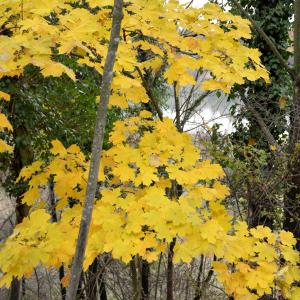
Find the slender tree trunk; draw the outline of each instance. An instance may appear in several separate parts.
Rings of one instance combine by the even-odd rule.
[[[167,300],[172,300],[174,299],[173,294],[173,277],[174,267],[173,263],[174,249],[176,241],[175,237],[171,243],[170,243],[168,255],[167,264]]]
[[[136,261],[135,263],[136,257],[134,257],[130,262],[131,277],[132,281],[132,299],[134,300],[138,300],[139,298],[139,290],[138,277],[136,267]]]
[[[10,294],[9,299],[12,300],[18,300],[20,299],[20,295],[21,285],[20,280],[19,280],[16,278],[15,277],[12,281],[10,288]]]
[[[61,281],[64,277],[65,275],[64,266],[62,266],[64,265],[60,266],[59,271],[60,286],[61,292],[61,296],[62,300],[65,300],[66,296],[66,287],[62,285],[64,284],[61,283]]]
[[[201,282],[201,278],[203,271],[204,260],[204,256],[202,255],[201,254],[201,259],[200,263],[197,277],[195,293],[194,300],[200,300],[201,298],[201,288],[202,290]]]
[[[290,143],[290,152],[291,156],[290,169],[290,183],[291,187],[286,195],[285,204],[285,214],[284,229],[292,232],[297,240],[297,250],[300,251],[300,150],[298,146],[300,141],[300,0],[295,0],[294,5],[294,66],[295,72],[294,89],[292,110],[291,114]]]
[[[141,262],[141,279],[142,295],[141,299],[144,300],[149,300],[149,281],[150,269],[149,264],[147,261],[143,260]]]
[[[123,0],[114,0],[113,16],[113,20],[109,45],[107,56],[106,58],[102,80],[100,95],[100,102],[98,108],[95,127],[92,150],[90,167],[84,205],[75,254],[71,269],[71,275],[69,287],[67,291],[67,300],[72,300],[76,299],[76,292],[82,268],[87,241],[87,238],[91,221],[94,201],[97,185],[97,180],[101,155],[106,122],[109,98],[111,90],[111,84],[113,76],[113,70],[116,54],[118,48],[120,37],[121,24],[123,16]]]
[[[154,300],[158,299],[157,298],[158,288],[160,273],[162,259],[162,255],[164,254],[160,253],[158,264],[157,272],[156,277],[154,291]]]

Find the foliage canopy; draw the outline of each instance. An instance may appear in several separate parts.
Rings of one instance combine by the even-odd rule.
[[[116,122],[110,137],[112,147],[103,153],[101,168],[98,178],[99,185],[85,260],[86,269],[100,253],[111,252],[113,257],[127,263],[137,254],[150,262],[155,261],[160,253],[166,251],[168,245],[175,237],[174,261],[190,262],[192,258],[200,255],[215,256],[214,268],[227,293],[239,299],[255,299],[276,289],[287,298],[296,299],[300,294],[300,289],[292,284],[300,279],[297,263],[300,255],[294,250],[295,240],[291,233],[283,231],[276,233],[262,226],[248,230],[245,222],[234,224],[221,201],[230,193],[220,180],[225,174],[220,166],[209,161],[202,161],[200,153],[192,143],[192,139],[188,134],[179,132],[170,119],[157,120],[148,111],[141,111],[140,115]],[[245,80],[268,79],[268,73],[261,64],[259,50],[246,47],[241,40],[251,38],[249,22],[222,10],[217,5],[208,4],[201,8],[186,8],[175,0],[165,1],[134,0],[126,5],[122,30],[123,34],[115,67],[110,105],[122,108],[149,102],[155,104],[143,79],[146,73],[153,77],[162,75],[168,85],[186,86],[196,84],[194,73],[199,70],[208,74],[200,87],[204,90],[221,90],[227,94],[234,84],[243,84]],[[21,77],[26,66],[32,65],[40,69],[42,75],[58,77],[65,73],[73,80],[77,80],[74,71],[60,60],[61,56],[74,57],[79,65],[84,64],[95,69],[101,77],[111,25],[112,0],[69,1],[21,1],[11,0],[0,3],[0,24],[7,34],[0,36],[0,78],[10,76]],[[63,264],[68,268],[73,258],[86,185],[89,161],[76,144],[66,148],[56,139],[52,144],[52,158],[48,161],[37,161],[22,170],[19,177],[28,180],[29,189],[23,196],[23,202],[31,206],[31,213],[14,231],[1,248],[0,267],[4,274],[0,280],[1,284],[9,285],[13,277],[29,276],[39,263],[59,268]],[[40,189],[48,185],[50,179],[54,179],[55,205],[51,208],[45,199],[40,199]],[[1,130],[14,130],[4,114],[0,114]],[[54,210],[61,216],[58,222],[51,222],[50,210]],[[13,147],[1,141],[1,151],[11,151]],[[147,59],[141,61],[137,59],[141,52],[147,52]],[[10,96],[2,91],[0,95],[3,100],[9,101]]]

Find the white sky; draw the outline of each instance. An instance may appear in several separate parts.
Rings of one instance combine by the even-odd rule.
[[[202,5],[208,2],[208,0],[207,0],[194,0],[193,5],[195,7],[199,7],[204,6]],[[180,0],[181,3],[189,3],[189,0]]]

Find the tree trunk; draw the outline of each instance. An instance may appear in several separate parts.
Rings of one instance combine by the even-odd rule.
[[[294,5],[294,65],[295,73],[293,102],[290,121],[291,125],[290,130],[290,152],[291,156],[290,167],[290,178],[289,182],[291,186],[285,198],[285,212],[284,229],[292,232],[297,240],[297,250],[300,251],[300,151],[299,147],[300,137],[300,0],[295,0]]]
[[[150,269],[149,264],[147,261],[143,260],[141,262],[141,279],[142,295],[141,299],[144,300],[149,300],[149,281]]]
[[[132,285],[132,299],[135,300],[139,300],[139,287],[137,271],[136,266],[136,257],[133,257],[131,261],[130,262],[131,277]]]
[[[173,261],[175,242],[176,244],[176,240],[175,237],[171,243],[170,243],[168,255],[167,264],[167,300],[172,300],[174,299],[173,294],[173,274],[174,268]]]
[[[116,54],[118,48],[120,37],[121,24],[123,16],[123,0],[114,0],[113,16],[113,20],[107,56],[105,62],[100,94],[100,102],[98,108],[93,141],[90,168],[86,191],[83,211],[76,247],[75,255],[71,269],[71,275],[69,287],[67,291],[67,300],[72,300],[76,299],[76,292],[82,268],[87,241],[88,234],[92,215],[94,200],[96,192],[99,167],[102,150],[107,115],[108,105],[111,90],[111,86],[113,75],[113,70]]]
[[[204,256],[202,254],[201,257],[198,273],[196,283],[195,293],[194,300],[201,300],[201,288],[202,290],[201,282],[201,278],[203,271],[204,260]]]
[[[300,138],[300,79],[299,77],[295,80],[294,91],[293,114],[291,123],[290,144],[290,152],[291,156],[290,165],[290,179],[289,181],[290,187],[285,199],[285,212],[284,229],[288,231],[292,232],[297,240],[297,250],[300,251],[300,148],[299,150],[298,145]]]
[[[10,288],[10,294],[9,299],[12,300],[19,300],[20,298],[21,282],[21,281],[16,278],[15,277],[12,281]]]

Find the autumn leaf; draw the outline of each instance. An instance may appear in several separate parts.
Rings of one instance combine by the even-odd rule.
[[[0,91],[0,98],[6,101],[10,101],[10,97],[12,97],[10,95],[4,92]]]

